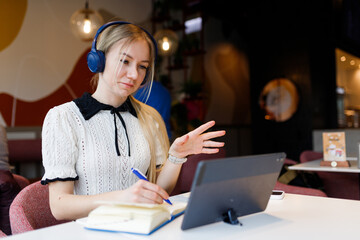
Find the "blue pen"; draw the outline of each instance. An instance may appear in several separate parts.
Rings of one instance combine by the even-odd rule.
[[[131,170],[138,178],[143,180],[148,181],[148,180],[144,174],[140,172],[137,168],[131,168]],[[164,201],[171,205],[172,205],[171,201],[168,199],[164,199]]]

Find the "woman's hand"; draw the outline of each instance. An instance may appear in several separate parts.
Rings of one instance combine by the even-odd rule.
[[[163,203],[163,199],[168,199],[169,197],[168,193],[163,189],[159,186],[153,183],[143,180],[138,180],[136,183],[129,188],[121,192],[121,201],[131,202],[136,203],[154,203],[159,204]]]
[[[169,195],[164,189],[157,185],[143,180],[140,180],[126,190],[109,192],[93,195],[74,195],[73,188],[74,190],[74,181],[57,181],[49,183],[49,202],[52,213],[57,220],[73,220],[88,216],[91,211],[100,205],[99,201],[121,201],[137,203],[155,203],[159,204],[163,203],[163,199],[168,199]]]
[[[217,153],[220,150],[217,148],[225,146],[223,142],[218,142],[210,140],[210,139],[222,136],[224,136],[226,132],[224,130],[220,131],[207,132],[203,133],[210,128],[215,125],[215,121],[209,121],[183,136],[176,139],[170,147],[169,154],[179,158],[183,158],[189,155],[202,153],[211,154]]]

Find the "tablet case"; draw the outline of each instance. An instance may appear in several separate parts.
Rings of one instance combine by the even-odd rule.
[[[199,162],[191,189],[191,194],[185,211],[181,229],[185,230],[196,227],[220,221],[228,222],[234,224],[238,223],[237,217],[260,212],[265,210],[287,154],[283,153],[272,153],[268,154],[235,157],[203,161]]]

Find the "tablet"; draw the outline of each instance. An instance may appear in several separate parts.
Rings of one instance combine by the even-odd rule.
[[[231,224],[239,224],[238,217],[264,211],[266,208],[280,172],[286,155],[285,153],[272,153],[259,155],[243,156],[201,161],[197,167],[191,189],[191,193],[181,227],[184,230],[216,222],[220,221],[224,221]]]

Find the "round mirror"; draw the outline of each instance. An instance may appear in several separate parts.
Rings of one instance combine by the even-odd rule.
[[[270,120],[278,122],[283,122],[288,120],[294,115],[297,110],[299,101],[299,97],[297,89],[294,83],[288,79],[284,78],[276,78],[267,83],[263,89],[260,95],[259,103],[261,108],[264,112],[266,120]]]

